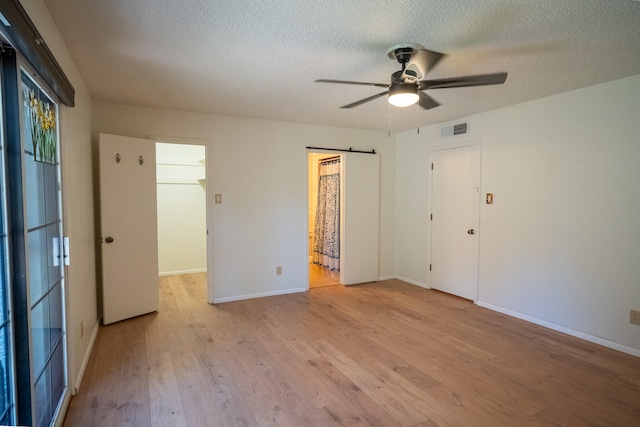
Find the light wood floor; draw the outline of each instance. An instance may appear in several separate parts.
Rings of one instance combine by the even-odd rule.
[[[309,288],[311,289],[321,287],[339,285],[340,283],[340,271],[332,271],[329,269],[309,262]]]
[[[212,305],[206,304],[204,278],[196,274],[161,278],[161,311],[101,328],[79,393],[72,401],[64,426],[418,426],[640,426],[640,359],[487,310],[459,298],[393,280],[351,287],[335,286],[314,289],[304,293]]]

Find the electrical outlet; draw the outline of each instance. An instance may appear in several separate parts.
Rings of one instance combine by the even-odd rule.
[[[640,325],[640,311],[631,309],[633,310],[630,310],[630,322],[631,324]]]
[[[282,274],[282,266],[277,266],[276,269],[276,274],[277,276],[281,276]]]

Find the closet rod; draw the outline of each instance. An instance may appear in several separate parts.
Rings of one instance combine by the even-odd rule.
[[[306,149],[321,150],[331,151],[348,152],[357,153],[372,154],[376,154],[374,148],[370,151],[366,151],[354,150],[350,147],[347,149],[324,148],[320,147],[313,147],[307,146]]]

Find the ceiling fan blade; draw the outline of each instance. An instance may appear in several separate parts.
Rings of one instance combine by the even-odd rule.
[[[501,84],[505,82],[507,77],[506,71],[501,73],[478,75],[441,79],[425,80],[420,82],[419,90],[430,89],[465,87]]]
[[[313,82],[326,83],[348,84],[355,85],[362,85],[380,87],[387,88],[391,85],[388,84],[376,83],[363,82],[351,81],[336,80],[326,79],[318,79]]]
[[[362,104],[378,98],[388,94],[389,92],[390,91],[385,91],[369,97],[355,102],[350,104],[345,105],[339,108],[352,108],[358,106]]]
[[[419,92],[419,104],[423,109],[428,110],[437,107],[441,104],[431,97],[425,93],[423,92]]]

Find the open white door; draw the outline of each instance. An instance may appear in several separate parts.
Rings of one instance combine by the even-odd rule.
[[[472,300],[477,301],[478,266],[479,187],[480,173],[480,147],[476,145],[433,152],[432,190],[431,287],[455,295]]]
[[[104,134],[99,135],[101,237],[103,305],[103,323],[107,324],[159,310],[156,180],[155,141]]]
[[[375,154],[348,153],[341,155],[342,170],[341,174],[343,181],[341,199],[342,212],[341,229],[341,283],[346,285],[378,281],[379,233],[379,195],[380,191],[379,176],[379,156]]]

